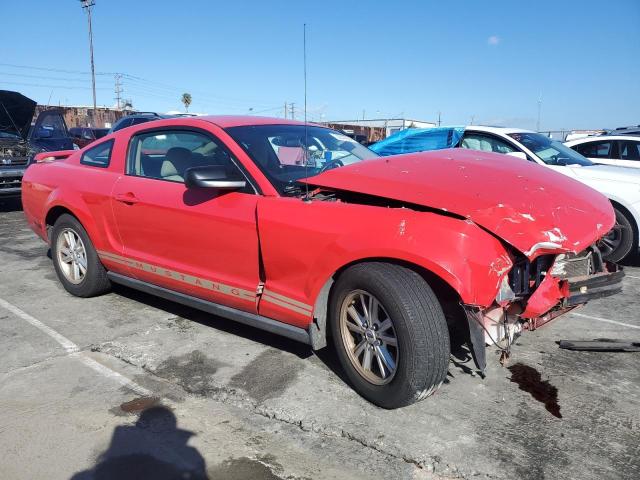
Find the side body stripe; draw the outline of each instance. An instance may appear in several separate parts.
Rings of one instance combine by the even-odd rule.
[[[101,259],[127,266],[131,268],[155,274],[160,277],[167,278],[193,286],[198,287],[250,301],[256,301],[256,292],[246,290],[212,280],[202,278],[136,260],[116,254],[104,251],[97,251],[98,254]],[[304,316],[310,317],[312,315],[313,307],[304,303],[269,290],[265,289],[261,296],[261,301],[268,302]]]

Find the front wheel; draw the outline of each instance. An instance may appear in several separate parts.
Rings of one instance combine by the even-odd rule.
[[[634,242],[634,232],[633,227],[630,221],[624,213],[614,207],[616,221],[612,230],[605,235],[598,243],[598,247],[602,254],[604,259],[616,263],[622,261],[632,250]]]
[[[357,265],[346,270],[336,282],[331,298],[331,326],[334,342],[340,362],[355,390],[366,399],[382,408],[395,408],[409,405],[430,395],[439,387],[446,377],[450,352],[449,338],[446,320],[439,302],[429,286],[421,276],[412,270],[393,264],[372,262]]]

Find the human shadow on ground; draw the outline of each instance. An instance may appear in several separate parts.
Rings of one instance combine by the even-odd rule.
[[[172,411],[163,406],[154,406],[142,412],[134,425],[122,425],[115,428],[108,448],[98,458],[94,467],[75,474],[70,480],[136,480],[143,479],[166,480],[204,480],[209,478],[206,472],[205,460],[197,449],[186,444],[195,433],[177,428],[177,420]]]

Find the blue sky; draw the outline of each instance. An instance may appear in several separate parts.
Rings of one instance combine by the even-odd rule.
[[[138,109],[158,111],[181,109],[180,93],[192,93],[191,112],[282,115],[285,102],[295,102],[299,114],[303,105],[302,24],[308,24],[308,113],[313,120],[365,118],[399,116],[434,121],[441,111],[443,124],[483,123],[535,128],[538,97],[542,94],[541,129],[613,127],[640,123],[640,0],[580,1],[411,1],[255,0],[178,2],[165,0],[97,0],[93,12],[96,72],[98,105],[114,105],[114,78],[110,72],[123,72],[123,95]],[[0,88],[18,90],[41,103],[91,104],[89,68],[86,18],[78,0],[2,0],[1,8]]]

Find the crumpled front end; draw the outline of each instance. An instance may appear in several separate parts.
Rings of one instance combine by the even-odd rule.
[[[565,253],[540,255],[533,260],[523,257],[516,259],[508,274],[504,276],[494,303],[487,308],[470,305],[463,305],[469,326],[474,358],[479,369],[484,371],[486,364],[485,345],[495,345],[503,351],[502,361],[506,360],[510,352],[510,346],[524,330],[534,330],[563,314],[591,300],[616,294],[622,291],[623,268],[613,263],[604,261],[596,244],[579,253]]]

